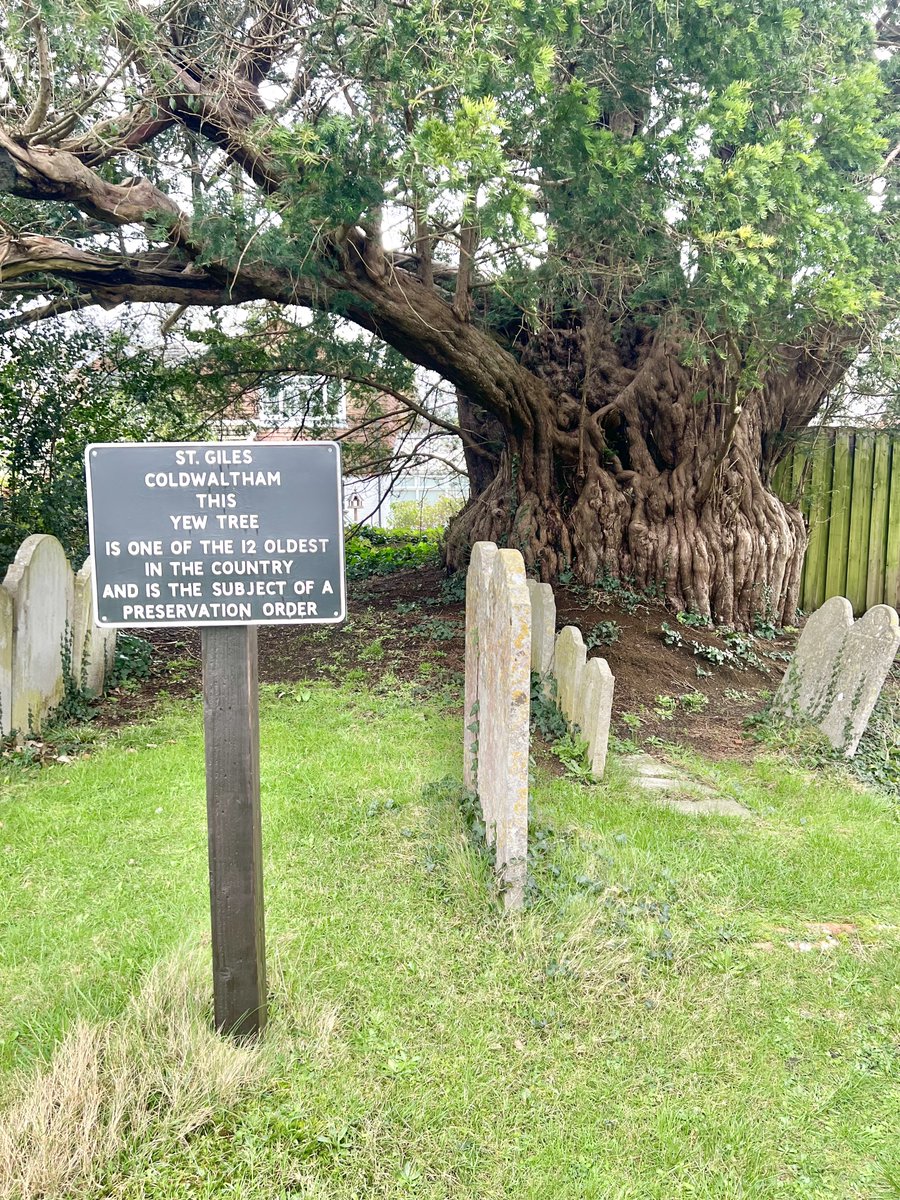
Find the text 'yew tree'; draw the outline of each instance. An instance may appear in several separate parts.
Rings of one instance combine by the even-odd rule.
[[[795,608],[805,535],[800,514],[773,497],[766,484],[786,433],[807,423],[858,352],[887,323],[898,258],[891,181],[897,167],[892,8],[876,22],[868,6],[851,0],[664,0],[643,4],[617,0],[415,0],[394,4],[373,0],[171,0],[14,0],[4,15],[0,189],[4,194],[1,277],[14,308],[39,295],[28,318],[75,308],[145,301],[213,308],[253,301],[306,306],[357,324],[414,363],[436,371],[456,387],[474,498],[452,527],[447,556],[457,566],[478,537],[516,546],[545,579],[567,569],[586,582],[607,571],[662,585],[672,602],[745,623],[764,606],[786,620]]]

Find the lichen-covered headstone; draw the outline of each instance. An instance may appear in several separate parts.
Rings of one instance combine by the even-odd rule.
[[[577,704],[581,731],[588,744],[587,756],[591,772],[597,780],[603,777],[606,763],[615,679],[607,661],[602,658],[591,658],[587,662],[581,676],[581,694]]]
[[[4,587],[0,587],[0,735],[6,735],[12,731],[12,673],[13,651],[13,599]]]
[[[498,550],[494,543],[481,541],[473,544],[466,579],[465,673],[464,728],[464,783],[469,792],[477,792],[478,725],[479,721],[479,663],[483,645],[483,631],[486,627],[489,586],[494,563]]]
[[[900,623],[897,612],[889,605],[872,606],[848,631],[838,657],[829,705],[817,723],[835,747],[849,757],[855,753],[900,645]]]
[[[847,633],[853,625],[853,609],[848,599],[836,595],[828,600],[810,616],[799,639],[790,664],[775,695],[773,706],[774,710],[787,714],[796,711],[815,721],[827,709],[833,673]]]
[[[552,587],[548,584],[529,579],[527,583],[531,605],[531,669],[542,676],[548,675],[552,669],[555,644],[556,609]]]
[[[556,638],[553,670],[557,686],[557,703],[564,717],[572,724],[578,724],[577,698],[580,696],[582,675],[585,668],[587,652],[580,629],[574,626],[565,626]]]
[[[530,723],[531,607],[522,557],[518,550],[495,550],[487,592],[486,612],[476,611],[479,623],[478,664],[477,790],[489,844],[494,846],[497,873],[501,883],[506,909],[522,907],[527,870],[528,778]]]
[[[4,586],[12,598],[14,635],[13,640],[11,727],[20,733],[38,731],[46,718],[60,703],[64,695],[63,646],[72,635],[73,599],[73,575],[60,542],[51,535],[31,535],[22,544],[5,577]]]
[[[117,630],[113,628],[104,628],[94,625],[91,565],[88,558],[74,579],[74,610],[72,640],[72,668],[76,678],[93,696],[102,693],[106,673],[114,655]]]
[[[823,730],[833,745],[848,757],[854,755],[900,645],[900,625],[896,611],[886,605],[876,605],[854,624],[850,602],[842,597],[832,597],[810,617],[798,642],[795,653],[776,694],[773,707],[786,714],[801,713]]]

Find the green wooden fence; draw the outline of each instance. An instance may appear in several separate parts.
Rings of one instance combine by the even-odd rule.
[[[857,615],[878,602],[900,607],[900,433],[844,428],[819,428],[808,431],[777,466],[772,483],[779,497],[800,505],[809,527],[809,543],[804,564],[800,607],[810,612],[835,595],[847,595]]]

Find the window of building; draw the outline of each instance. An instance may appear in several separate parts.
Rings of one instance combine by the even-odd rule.
[[[258,419],[274,428],[284,428],[306,430],[345,428],[347,424],[346,390],[342,380],[313,376],[298,376],[284,380],[272,388],[261,397],[258,408]]]

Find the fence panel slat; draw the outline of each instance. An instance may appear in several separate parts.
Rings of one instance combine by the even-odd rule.
[[[858,616],[866,609],[868,557],[871,519],[874,458],[874,435],[867,431],[860,431],[856,433],[854,452],[852,458],[852,481],[850,499],[850,531],[849,538],[846,594]]]
[[[878,433],[875,439],[873,481],[871,497],[871,517],[867,568],[866,609],[882,602],[885,594],[885,576],[888,520],[888,509],[890,498],[890,473],[891,439],[888,433]]]
[[[834,452],[834,440],[832,431],[822,430],[817,432],[813,454],[809,522],[809,540],[804,567],[805,571],[801,604],[805,611],[813,611],[824,603],[825,598],[832,483]]]
[[[835,440],[832,491],[832,508],[828,544],[828,561],[826,571],[826,599],[838,595],[845,595],[847,579],[852,471],[853,431],[841,428],[836,434]]]
[[[894,436],[892,447],[890,478],[890,492],[886,560],[886,573],[884,596],[884,602],[896,607],[900,607],[900,437]]]

